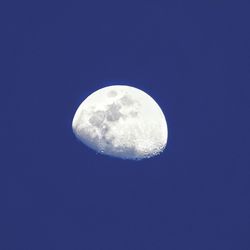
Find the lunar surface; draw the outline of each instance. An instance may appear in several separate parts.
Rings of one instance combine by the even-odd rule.
[[[138,159],[149,158],[162,152],[166,146],[168,134],[166,119],[162,111],[153,98],[141,90],[133,87],[122,85],[113,85],[98,90],[91,94],[81,103],[74,116],[72,124],[73,132],[80,141],[97,152],[107,155],[127,159]]]

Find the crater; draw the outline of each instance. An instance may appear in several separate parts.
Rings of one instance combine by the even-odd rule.
[[[93,126],[97,127],[101,127],[103,122],[105,118],[105,112],[103,111],[96,111],[96,113],[95,111],[91,117],[90,117],[89,121]]]
[[[106,112],[106,117],[107,121],[111,121],[112,122],[117,121],[122,117],[122,113],[120,112],[121,106],[117,104],[111,104]]]
[[[117,92],[114,90],[112,90],[108,92],[107,95],[109,97],[113,97],[117,96]]]
[[[122,104],[128,106],[130,106],[134,104],[134,100],[129,96],[127,95],[125,95],[120,99]]]

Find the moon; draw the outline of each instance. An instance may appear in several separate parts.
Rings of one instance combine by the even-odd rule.
[[[154,99],[143,91],[134,87],[123,85],[114,85],[102,88],[94,92],[83,101],[78,108],[74,116],[72,123],[72,130],[76,137],[85,145],[99,153],[124,159],[138,160],[155,156],[162,152],[165,148],[167,143],[168,133],[167,123],[164,115],[161,109]]]

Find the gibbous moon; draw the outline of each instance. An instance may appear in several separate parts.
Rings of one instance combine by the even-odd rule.
[[[79,140],[87,146],[100,153],[111,156],[126,159],[138,159],[149,158],[162,152],[166,146],[168,134],[166,119],[161,109],[152,97],[137,88],[123,85],[114,85],[99,89],[87,97],[78,108],[73,118],[72,127],[74,133]]]

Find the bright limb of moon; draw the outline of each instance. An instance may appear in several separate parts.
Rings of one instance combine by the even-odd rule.
[[[154,99],[144,92],[134,87],[123,85],[114,85],[99,89],[90,95],[81,103],[76,112],[73,119],[72,126],[73,132],[80,141],[97,152],[107,155],[127,159],[138,159],[149,158],[162,152],[166,146],[167,142],[168,132],[166,120],[164,115],[161,109]]]

